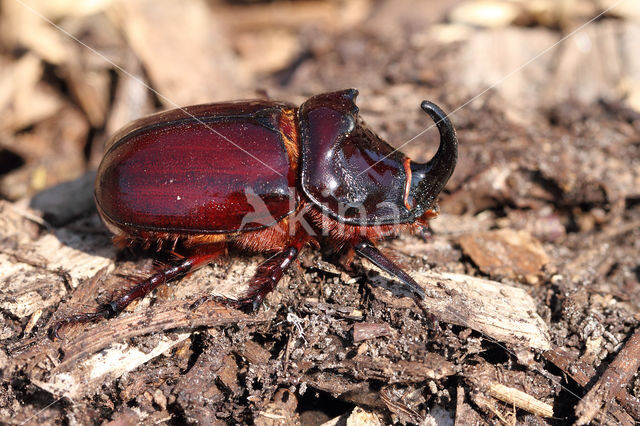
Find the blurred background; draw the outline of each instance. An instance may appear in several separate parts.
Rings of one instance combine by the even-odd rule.
[[[461,162],[450,190],[485,170],[494,155],[506,156],[498,146],[520,147],[537,156],[571,142],[552,132],[553,125],[583,125],[583,106],[602,102],[634,112],[640,111],[640,57],[636,52],[640,37],[640,3],[634,0],[436,1],[403,0],[269,1],[147,1],[1,0],[0,13],[0,197],[13,201],[31,196],[45,188],[78,177],[99,164],[105,139],[128,121],[157,110],[198,103],[267,96],[298,103],[313,94],[348,87],[359,88],[362,116],[396,147],[432,124],[417,108],[422,99],[431,99],[453,113],[452,119],[461,132]],[[602,172],[625,172],[628,184],[613,182],[616,199],[638,193],[637,176],[618,154],[607,160],[623,162],[588,176],[588,180],[604,179]],[[407,155],[427,158],[434,148],[422,137],[406,146]],[[556,187],[579,184],[562,169],[563,179]],[[561,164],[564,170],[577,160],[572,158]],[[535,158],[524,166],[536,169]],[[556,171],[538,171],[548,177]]]
[[[109,136],[131,120],[159,110],[199,103],[263,97],[299,104],[311,95],[351,87],[358,88],[361,117],[381,136],[416,161],[426,161],[436,150],[437,133],[432,124],[418,106],[423,99],[434,101],[450,114],[460,141],[459,165],[441,197],[441,217],[433,222],[434,237],[428,244],[412,237],[384,243],[411,264],[412,270],[428,269],[482,276],[524,288],[534,300],[555,344],[593,367],[615,354],[640,317],[638,245],[640,221],[640,0],[305,0],[301,1],[141,0],[0,0],[0,211],[32,207],[23,217],[43,216],[49,229],[99,235],[101,246],[116,258],[93,207],[93,175]],[[341,393],[345,375],[335,374],[329,385],[322,366],[327,354],[353,354],[347,337],[342,351],[301,346],[297,370],[282,378],[280,365],[269,360],[270,384],[250,389],[259,397],[217,402],[200,418],[200,408],[176,402],[172,412],[205,422],[222,414],[240,423],[271,399],[278,386],[307,381],[322,397],[316,415],[324,421],[356,405],[371,406],[395,421],[417,422],[436,402],[455,415],[455,393],[474,388],[472,370],[427,385],[407,384],[401,399],[411,410],[379,398],[380,382],[373,381],[366,395]],[[11,295],[0,297],[3,325],[0,338],[18,340],[27,325],[54,309],[70,291],[66,282],[28,311],[10,304]],[[139,388],[120,383],[110,398],[95,398],[95,412],[107,415],[134,405],[150,413],[166,404],[150,379]],[[363,308],[371,322],[387,321],[412,343],[392,347],[391,339],[381,346],[385,366],[399,359],[421,359],[427,345],[414,345],[403,314],[385,317],[386,308],[376,309]],[[469,352],[468,335],[455,329],[446,337],[429,335],[429,348],[463,365]],[[548,382],[538,396],[557,407],[565,420],[572,413],[573,398]],[[40,239],[45,228],[28,232],[6,230],[0,253]],[[352,289],[337,278],[326,280],[303,260],[312,289]],[[14,410],[0,412],[7,419],[24,410],[26,382],[4,393]],[[494,408],[477,399],[472,411],[480,418],[496,420]],[[513,367],[510,360],[498,354],[485,363],[500,370],[500,377]],[[279,344],[269,328],[256,341],[276,353]],[[195,349],[215,352],[219,337],[213,337]],[[44,397],[28,411],[29,416],[52,401]],[[640,396],[640,380],[635,379],[627,390]],[[184,368],[196,358],[186,344]],[[359,301],[356,293],[328,302]],[[336,321],[317,332],[322,336],[337,327]],[[431,333],[431,327],[421,323],[414,333]],[[4,260],[8,266],[25,257],[11,255]],[[96,243],[86,244],[81,250],[94,255]],[[500,405],[503,416],[511,416],[511,405]],[[230,347],[242,339],[229,333]],[[283,310],[275,327],[289,318]],[[314,380],[311,365],[324,375]],[[83,408],[68,406],[79,417]],[[74,219],[93,217],[77,226]],[[529,371],[530,381],[543,379]],[[297,309],[300,318],[313,315]],[[171,377],[182,377],[182,370],[176,370]]]

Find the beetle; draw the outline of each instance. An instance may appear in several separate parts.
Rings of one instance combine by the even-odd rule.
[[[178,278],[213,261],[230,247],[253,252],[269,252],[274,254],[259,266],[245,294],[237,300],[227,300],[235,306],[255,310],[278,282],[306,244],[327,243],[337,248],[346,246],[396,278],[418,298],[424,298],[424,291],[413,278],[376,248],[375,242],[403,231],[422,229],[438,212],[436,200],[455,168],[458,144],[454,128],[446,114],[435,104],[424,100],[420,107],[436,122],[440,135],[440,144],[434,157],[425,164],[414,162],[379,138],[360,118],[356,104],[357,90],[349,89],[313,96],[297,107],[288,103],[265,100],[241,101],[191,106],[159,113],[135,121],[115,134],[107,145],[95,182],[95,201],[100,215],[119,246],[136,245],[174,250],[179,243],[184,252],[184,257],[136,284],[130,291],[95,312],[74,315],[61,321],[53,330],[55,337],[60,325],[115,316],[134,300],[142,297],[162,283]]]

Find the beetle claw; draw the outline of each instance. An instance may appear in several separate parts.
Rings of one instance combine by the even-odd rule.
[[[196,310],[203,304],[208,301],[210,301],[225,306],[231,307],[235,309],[252,312],[257,311],[261,304],[264,296],[259,295],[251,295],[239,299],[235,299],[224,296],[210,295],[212,296],[204,296],[198,299],[188,307],[191,310]]]
[[[189,310],[193,311],[195,310],[205,302],[211,299],[210,298],[209,296],[202,296],[190,305],[189,306]]]
[[[433,235],[431,229],[428,225],[421,225],[419,229],[418,234],[420,239],[425,243],[431,241]]]
[[[59,322],[58,322],[53,325],[53,326],[49,328],[48,332],[48,336],[50,340],[55,341],[60,339],[60,336],[58,332],[60,328],[63,325]]]
[[[64,327],[73,324],[94,322],[94,321],[105,318],[111,318],[111,309],[106,307],[96,312],[76,314],[62,319],[53,324],[48,331],[48,337],[54,341],[60,339],[59,331]]]

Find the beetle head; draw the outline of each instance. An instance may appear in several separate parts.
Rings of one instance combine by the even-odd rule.
[[[355,88],[314,96],[301,105],[297,116],[301,134],[301,185],[305,194],[314,205],[330,216],[342,222],[354,225],[369,225],[408,223],[422,219],[433,206],[435,199],[450,177],[457,159],[457,142],[453,128],[445,113],[432,103],[424,101],[422,107],[436,123],[441,134],[440,146],[435,156],[426,164],[413,163],[403,154],[378,137],[359,117],[355,99],[358,93]]]

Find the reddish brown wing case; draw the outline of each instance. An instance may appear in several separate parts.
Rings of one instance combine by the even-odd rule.
[[[245,101],[194,106],[153,115],[136,121],[113,137],[97,173],[95,196],[99,211],[107,222],[127,232],[140,230],[194,234],[225,233],[261,229],[272,225],[294,211],[296,203],[289,189],[295,187],[295,165],[291,165],[281,130],[280,121],[284,113],[291,110],[291,106],[282,103],[265,101]]]

